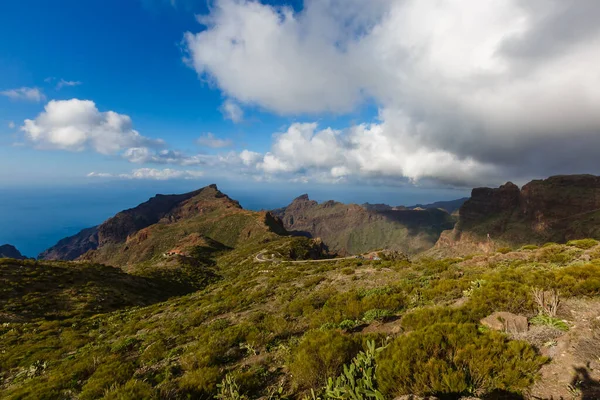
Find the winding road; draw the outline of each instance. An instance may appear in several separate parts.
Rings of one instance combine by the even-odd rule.
[[[280,260],[272,258],[265,258],[266,251],[262,250],[264,251],[259,252],[255,257],[255,262],[274,262],[281,263],[300,264],[305,263],[326,262],[337,261],[341,260],[356,259],[359,257],[353,256],[337,258],[327,259],[310,260],[288,261]]]

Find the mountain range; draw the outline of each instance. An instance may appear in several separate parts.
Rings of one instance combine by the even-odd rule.
[[[382,204],[346,204],[330,200],[319,204],[306,194],[296,198],[286,207],[270,211],[254,212],[242,209],[238,202],[221,193],[215,185],[181,195],[157,195],[134,208],[122,211],[98,226],[85,229],[73,236],[63,239],[39,255],[40,260],[74,260],[79,258],[111,265],[127,265],[143,263],[169,252],[184,254],[196,246],[231,248],[241,241],[263,236],[292,235],[321,239],[330,252],[342,255],[360,254],[382,248],[416,254],[427,251],[461,253],[508,246],[512,247],[530,243],[561,242],[584,237],[600,237],[597,222],[600,216],[600,177],[588,175],[571,175],[532,181],[520,188],[510,182],[498,188],[474,188],[470,198],[407,207]]]

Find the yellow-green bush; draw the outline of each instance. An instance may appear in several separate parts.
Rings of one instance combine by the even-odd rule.
[[[146,400],[153,400],[158,398],[156,391],[148,383],[133,379],[120,386],[112,388],[108,390],[102,400],[137,400],[141,399]]]
[[[112,386],[122,384],[131,379],[135,370],[134,365],[118,358],[114,357],[108,362],[101,364],[87,381],[83,387],[80,396],[81,400],[94,399],[101,397],[107,389],[108,389]]]
[[[483,394],[498,390],[516,393],[520,393],[533,383],[537,372],[546,359],[538,355],[533,348],[524,342],[510,341],[502,334],[495,332],[478,332],[477,325],[447,323],[434,325],[399,337],[381,353],[377,360],[377,370],[376,375],[380,390],[390,398],[405,394],[428,395],[453,395]]]
[[[402,319],[401,324],[404,329],[410,331],[418,330],[438,323],[465,323],[473,321],[467,310],[463,308],[437,307],[430,307],[428,308],[417,309],[405,315]]]
[[[337,376],[341,371],[343,365],[351,360],[361,349],[361,345],[360,340],[336,330],[326,330],[324,331],[312,331],[306,334],[296,348],[294,348],[290,359],[289,368],[295,385],[300,388],[305,389],[316,389],[324,385],[328,377]]]
[[[179,380],[179,386],[183,394],[196,398],[209,397],[215,393],[217,385],[220,381],[222,376],[221,373],[217,367],[204,367],[195,370],[186,372]]]
[[[589,239],[572,240],[567,242],[567,246],[577,247],[577,248],[585,250],[589,249],[596,246],[599,242],[598,241],[594,239],[588,238]]]

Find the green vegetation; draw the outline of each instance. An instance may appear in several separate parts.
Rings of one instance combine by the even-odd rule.
[[[530,319],[529,322],[534,325],[542,325],[549,326],[562,331],[568,331],[569,327],[567,323],[557,318],[544,315],[540,314]]]
[[[576,247],[580,249],[586,250],[596,246],[600,243],[597,240],[593,239],[582,239],[580,240],[572,240],[568,242],[567,241],[567,246],[571,246]]]
[[[293,350],[289,367],[295,383],[299,388],[308,389],[318,387],[324,385],[327,377],[338,375],[342,370],[342,366],[353,358],[356,353],[360,350],[360,340],[334,330],[328,330],[324,331],[314,331],[307,333],[297,347]]]
[[[378,358],[377,378],[382,392],[390,398],[404,394],[431,395],[456,394],[486,394],[498,389],[514,393],[520,393],[533,383],[536,372],[547,359],[538,356],[533,348],[524,342],[510,341],[502,334],[494,332],[481,333],[474,324],[441,323],[432,325],[404,336],[400,336],[385,349]]]
[[[509,340],[506,335],[482,329],[479,320],[495,311],[508,311],[524,315],[534,324],[543,323],[560,329],[558,321],[540,317],[533,290],[561,293],[561,301],[576,297],[600,296],[600,257],[595,247],[585,250],[575,246],[554,244],[535,250],[487,256],[445,259],[331,260],[301,263],[256,262],[257,253],[285,255],[308,239],[263,236],[236,244],[232,249],[206,241],[183,258],[172,257],[169,262],[134,266],[135,275],[94,263],[60,263],[2,260],[0,266],[0,398],[158,399],[185,398],[209,399],[300,398],[313,394],[323,399],[354,399],[360,393],[370,399],[391,399],[399,393],[432,394],[484,394],[497,390],[521,394],[532,384],[544,359],[527,343]],[[195,290],[178,291],[188,279],[199,283]],[[373,341],[385,348],[376,351]]]

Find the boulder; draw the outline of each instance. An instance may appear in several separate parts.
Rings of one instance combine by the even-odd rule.
[[[508,312],[494,312],[494,313],[486,317],[480,321],[481,324],[495,330],[510,333],[520,333],[528,331],[528,321],[526,317]]]

